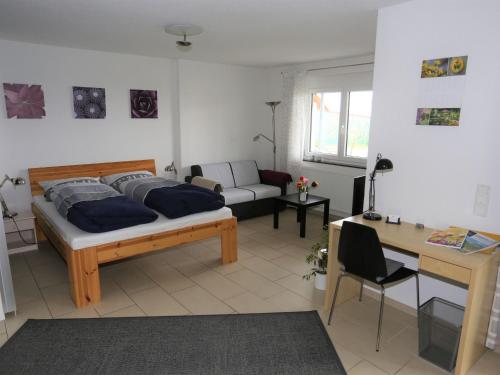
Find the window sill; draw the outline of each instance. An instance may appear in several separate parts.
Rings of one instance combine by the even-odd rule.
[[[322,160],[324,161],[313,160],[303,159],[303,162],[307,163],[316,164],[331,165],[349,168],[354,168],[364,170],[366,170],[366,166],[362,166],[358,164],[353,164],[340,162],[334,161],[328,161]]]

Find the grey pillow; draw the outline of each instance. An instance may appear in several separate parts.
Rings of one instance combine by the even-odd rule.
[[[119,192],[124,193],[125,187],[129,182],[137,179],[148,178],[154,176],[152,172],[146,171],[134,171],[132,172],[128,172],[115,174],[101,177],[101,182],[105,184],[110,186]]]
[[[40,185],[44,191],[44,196],[47,201],[53,201],[52,195],[55,187],[60,186],[66,185],[83,184],[93,184],[99,182],[99,178],[93,177],[75,177],[77,178],[72,178],[52,180],[43,181],[39,182],[39,186]]]

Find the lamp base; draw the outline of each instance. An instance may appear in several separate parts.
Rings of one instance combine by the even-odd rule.
[[[374,211],[365,211],[367,212],[363,213],[363,218],[368,220],[377,221],[381,220],[382,218],[382,216]]]
[[[4,212],[3,214],[3,218],[6,218],[11,219],[18,215],[18,213],[17,212],[13,212],[7,211],[9,212]]]

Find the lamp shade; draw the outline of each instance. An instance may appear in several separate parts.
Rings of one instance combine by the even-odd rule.
[[[378,171],[384,172],[385,171],[391,171],[393,168],[393,164],[391,160],[384,158],[380,158],[376,163],[375,170]]]

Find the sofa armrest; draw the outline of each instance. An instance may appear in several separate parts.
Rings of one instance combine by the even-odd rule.
[[[202,169],[200,165],[192,165],[191,167],[191,171],[192,177],[199,176],[203,176],[203,174]]]
[[[223,190],[222,186],[219,182],[215,181],[202,177],[198,176],[194,176],[191,181],[191,184],[212,190],[218,193],[222,192]]]
[[[285,172],[281,172],[269,170],[259,170],[259,173],[261,181],[264,184],[280,187],[282,195],[286,195],[287,186],[292,180],[292,176]]]

